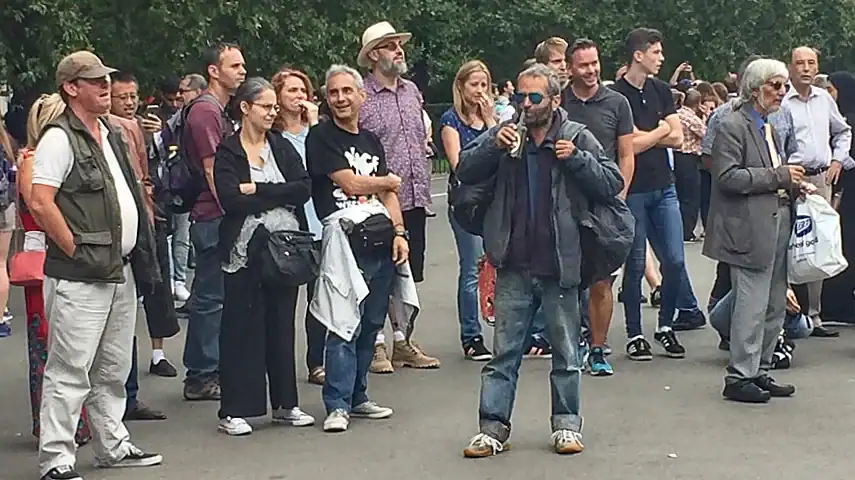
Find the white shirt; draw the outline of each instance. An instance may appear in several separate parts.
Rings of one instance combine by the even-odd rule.
[[[50,128],[44,133],[35,150],[32,183],[46,185],[59,189],[71,171],[74,161],[72,148],[69,138],[61,128]],[[139,213],[134,198],[123,174],[116,155],[111,146],[108,139],[109,130],[103,122],[99,121],[101,143],[109,169],[116,191],[120,210],[121,222],[121,252],[124,257],[130,253],[136,245],[138,229]]]
[[[794,88],[790,88],[783,101],[791,111],[797,145],[796,152],[788,158],[788,163],[801,165],[807,169],[816,169],[828,167],[833,159],[841,162],[842,166],[848,169],[855,167],[855,162],[849,156],[852,139],[851,128],[840,113],[835,101],[826,90],[811,85],[807,100],[802,99]]]

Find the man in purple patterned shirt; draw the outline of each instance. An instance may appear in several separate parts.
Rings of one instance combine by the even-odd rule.
[[[403,46],[413,35],[397,31],[387,22],[380,22],[366,29],[362,37],[362,46],[357,59],[359,66],[371,70],[364,80],[367,97],[360,110],[359,127],[373,132],[378,136],[385,151],[389,171],[402,178],[398,193],[405,227],[409,235],[410,247],[410,264],[415,282],[423,281],[424,265],[426,208],[431,204],[430,181],[425,149],[426,130],[422,114],[423,97],[414,83],[401,77],[407,70]],[[375,353],[370,370],[374,373],[393,373],[393,367],[436,368],[440,366],[439,360],[428,356],[401,331],[391,309],[390,315],[394,336],[392,362],[388,357],[383,332],[379,332],[375,346]]]

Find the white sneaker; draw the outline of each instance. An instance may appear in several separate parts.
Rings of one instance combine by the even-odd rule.
[[[2,321],[6,323],[10,322],[14,318],[12,313],[11,312],[8,307],[4,310],[3,314]]]
[[[393,411],[391,408],[379,406],[375,402],[367,401],[351,409],[351,415],[355,417],[374,419],[383,419],[391,417],[393,415]]]
[[[342,432],[346,431],[349,425],[349,416],[343,409],[336,409],[328,415],[324,422],[323,428],[325,432]]]
[[[173,282],[173,295],[175,299],[181,302],[186,302],[190,297],[190,293],[186,286],[184,282]]]
[[[315,423],[315,418],[301,410],[298,406],[291,409],[278,408],[273,411],[273,421],[276,422],[289,423],[293,426],[297,427],[310,426]]]
[[[219,421],[218,430],[231,436],[242,436],[252,434],[252,428],[243,418],[239,418],[228,417]]]

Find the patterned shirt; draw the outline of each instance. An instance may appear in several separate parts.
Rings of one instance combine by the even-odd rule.
[[[683,134],[683,143],[680,152],[688,154],[701,155],[701,142],[706,132],[706,127],[704,123],[692,109],[687,107],[683,107],[678,110],[678,116],[681,123]]]
[[[797,152],[797,143],[795,137],[795,132],[792,115],[790,110],[784,102],[779,109],[768,116],[768,121],[776,131],[784,146],[784,155],[788,158]],[[708,121],[706,133],[701,143],[702,155],[711,155],[712,148],[717,131],[722,120],[732,113],[735,100],[731,100],[714,110]]]
[[[371,73],[365,78],[365,90],[367,97],[360,110],[359,127],[372,132],[378,136],[384,149],[389,171],[401,177],[402,183],[398,192],[398,196],[402,211],[426,207],[431,204],[430,187],[430,176],[425,149],[426,130],[422,114],[422,96],[414,82],[399,78],[395,92],[380,85]]]

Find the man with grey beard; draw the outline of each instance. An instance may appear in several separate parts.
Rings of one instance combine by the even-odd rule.
[[[413,82],[400,77],[408,71],[403,46],[413,35],[409,33],[398,32],[386,21],[371,26],[362,34],[362,45],[357,60],[359,66],[371,70],[365,79],[366,99],[360,108],[359,127],[372,132],[378,136],[385,152],[389,171],[403,178],[397,193],[403,216],[403,226],[409,238],[410,252],[410,264],[415,283],[422,282],[424,272],[425,232],[427,209],[431,205],[430,180],[424,143],[426,128],[422,114],[423,97]],[[394,336],[394,346],[391,362],[387,354],[385,338],[382,331],[378,334],[375,345],[375,353],[370,370],[374,373],[392,373],[395,366],[425,369],[440,367],[440,360],[428,356],[402,332],[390,308],[390,315]]]

